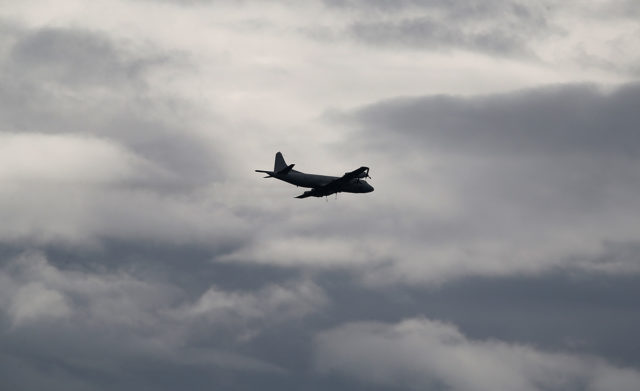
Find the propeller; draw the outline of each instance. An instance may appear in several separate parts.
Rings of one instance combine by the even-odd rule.
[[[369,168],[365,168],[367,169],[362,172],[361,176],[357,177],[356,180],[357,183],[360,183],[360,180],[363,178],[373,179],[369,176]]]

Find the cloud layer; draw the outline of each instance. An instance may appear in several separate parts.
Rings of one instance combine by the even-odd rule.
[[[0,14],[0,388],[72,390],[275,389],[345,390],[450,389],[638,389],[640,358],[632,342],[640,323],[637,298],[640,276],[638,222],[639,161],[638,8],[632,1],[610,1],[578,6],[545,1],[275,1],[94,1],[64,0],[52,5],[38,0],[7,5]],[[340,194],[337,198],[294,200],[300,189],[260,177],[252,170],[271,167],[276,150],[302,171],[336,176],[363,165],[371,167],[373,194]]]
[[[640,385],[640,372],[627,368],[618,368],[596,358],[541,351],[526,345],[509,344],[496,340],[481,341],[468,339],[452,325],[422,318],[406,320],[396,324],[366,323],[349,324],[324,332],[317,337],[317,369],[321,371],[336,371],[356,376],[366,382],[380,383],[415,389],[486,390],[507,389],[520,391],[539,390],[634,390]]]
[[[44,383],[51,377],[40,368],[44,360],[51,371],[73,377],[68,368],[85,373],[78,378],[88,389],[102,386],[93,382],[103,376],[117,382],[125,380],[118,378],[127,365],[138,367],[140,380],[144,379],[144,371],[160,371],[163,367],[180,366],[266,372],[278,374],[287,372],[276,365],[244,355],[231,347],[254,338],[264,330],[318,311],[326,305],[326,298],[321,288],[308,281],[273,284],[255,292],[226,291],[213,286],[195,298],[173,283],[147,279],[128,273],[108,273],[62,269],[52,264],[40,253],[25,253],[6,263],[0,272],[2,298],[0,308],[7,338],[1,359],[7,366],[2,380],[20,384],[25,373]],[[16,374],[9,371],[16,359],[24,369]]]

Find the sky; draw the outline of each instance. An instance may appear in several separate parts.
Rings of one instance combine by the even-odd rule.
[[[0,388],[14,390],[282,390],[589,390],[640,390],[640,213],[640,4],[633,0],[574,2],[507,0],[314,0],[304,1],[112,0],[2,2],[0,14]],[[361,166],[369,166],[373,193],[295,199],[303,190],[261,175],[253,169],[271,169],[278,150],[299,171],[338,176]]]

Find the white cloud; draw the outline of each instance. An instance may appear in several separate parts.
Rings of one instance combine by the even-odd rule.
[[[0,133],[0,180],[7,186],[30,185],[34,184],[64,186],[91,185],[114,185],[137,181],[144,181],[150,176],[162,176],[162,171],[108,139],[102,139],[85,135],[29,133]]]
[[[396,324],[369,322],[347,324],[324,332],[317,336],[315,342],[317,370],[321,372],[336,372],[356,377],[362,381],[418,389],[433,387],[458,391],[507,389],[517,391],[554,390],[633,390],[640,387],[640,372],[634,369],[619,368],[599,358],[559,352],[542,351],[531,346],[507,343],[497,340],[475,340],[467,337],[451,324],[422,318],[406,320]]]
[[[103,238],[142,238],[151,240],[157,238],[178,242],[198,242],[207,241],[214,243],[231,240],[243,229],[243,223],[230,211],[220,207],[218,202],[211,201],[209,189],[189,196],[177,194],[166,187],[177,180],[173,174],[108,139],[72,134],[0,133],[0,180],[3,184],[0,194],[0,212],[3,217],[0,238],[7,240],[19,240],[36,243],[62,242],[95,245]],[[221,220],[227,222],[225,227],[219,226]],[[218,232],[217,239],[210,238]]]
[[[11,301],[10,307],[8,311],[15,325],[36,321],[40,321],[47,318],[59,318],[64,317],[70,314],[71,310],[66,302],[65,297],[59,292],[45,287],[39,283],[30,283],[20,287]]]
[[[328,300],[321,288],[309,281],[282,286],[278,285],[272,285],[255,292],[226,292],[215,287],[211,287],[194,302],[170,312],[171,316],[182,319],[204,320],[209,324],[246,324],[252,322],[276,322],[303,317],[323,309],[327,304]]]
[[[295,267],[323,268],[332,267],[342,268],[360,265],[365,262],[374,262],[376,257],[389,256],[380,252],[383,246],[379,245],[374,247],[361,243],[346,241],[342,238],[330,238],[297,236],[293,232],[289,234],[280,232],[279,235],[287,236],[285,240],[277,240],[270,236],[249,245],[245,246],[230,254],[216,258],[217,261],[268,264]]]

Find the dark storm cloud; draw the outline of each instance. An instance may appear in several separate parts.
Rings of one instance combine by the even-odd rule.
[[[87,265],[57,266],[49,261],[43,253],[33,251],[0,260],[0,324],[8,338],[2,341],[3,382],[25,386],[24,375],[34,382],[60,382],[57,387],[79,384],[96,389],[115,381],[127,389],[136,389],[136,384],[161,386],[156,380],[147,378],[153,372],[168,372],[181,378],[187,369],[197,376],[198,388],[226,371],[255,372],[281,376],[287,372],[274,363],[255,358],[251,341],[262,333],[281,324],[301,319],[324,308],[327,299],[322,289],[309,280],[291,280],[251,290],[223,289],[210,285],[193,295],[183,289],[176,279],[161,281],[155,274],[138,273],[132,269],[133,263],[116,271],[100,270],[89,271]],[[13,373],[5,370],[19,365],[23,370]]]
[[[640,241],[606,241],[604,244],[604,251],[593,259],[591,266],[593,271],[612,271],[618,269],[624,269],[624,265],[635,265],[637,269],[635,271],[640,270]]]
[[[349,116],[359,123],[373,139],[411,140],[428,149],[441,149],[458,153],[562,155],[583,154],[616,156],[622,158],[639,158],[640,138],[636,129],[640,116],[636,108],[640,102],[640,84],[627,84],[608,92],[603,92],[593,85],[575,85],[555,86],[496,95],[471,97],[437,96],[393,99],[366,107]]]
[[[326,331],[317,337],[317,366],[320,371],[344,373],[357,377],[366,382],[392,385],[409,388],[427,388],[461,390],[482,390],[507,389],[520,391],[549,390],[606,390],[610,389],[633,390],[640,385],[640,372],[630,368],[619,368],[597,359],[562,353],[541,351],[527,345],[509,344],[494,340],[474,340],[465,336],[453,325],[424,318],[415,318],[392,324],[376,322],[357,322]]]
[[[336,345],[348,346],[366,337],[358,329],[345,340],[335,341],[336,333],[357,321],[377,319],[383,329],[409,318],[442,319],[448,324],[444,331],[458,329],[464,337],[461,352],[479,342],[487,356],[500,361],[499,353],[482,343],[487,341],[515,350],[514,359],[523,358],[527,364],[515,372],[526,379],[532,364],[520,355],[519,346],[528,346],[523,356],[541,354],[556,363],[558,351],[583,365],[582,357],[594,355],[608,359],[599,368],[609,372],[612,362],[622,368],[637,365],[639,359],[625,339],[638,325],[637,304],[633,299],[638,283],[633,277],[601,278],[590,274],[571,276],[560,273],[535,277],[465,279],[438,289],[404,288],[394,286],[372,289],[364,288],[348,274],[337,272],[314,275],[313,282],[292,280],[290,276],[278,276],[268,268],[244,267],[231,274],[224,266],[198,261],[199,255],[185,251],[153,256],[145,268],[136,260],[154,251],[127,250],[122,253],[128,259],[111,271],[90,265],[91,255],[65,256],[58,250],[55,263],[38,253],[7,254],[0,269],[0,323],[10,339],[2,342],[3,383],[20,386],[50,384],[57,388],[108,389],[116,383],[120,389],[172,389],[182,381],[193,389],[205,389],[213,382],[238,389],[305,386],[315,389],[370,389],[368,384],[353,382],[362,376],[359,368],[377,367],[380,361],[356,347],[347,354],[337,354]],[[390,366],[375,389],[406,389],[421,383],[423,378],[405,378],[392,386],[383,377],[400,369]],[[392,353],[406,368],[410,359],[423,369],[424,357],[390,347],[384,357]],[[411,339],[414,346],[449,349],[438,336],[437,340]],[[473,379],[473,372],[458,363],[457,381]],[[159,274],[158,269],[172,265],[177,273]],[[327,339],[327,343],[313,344],[315,334]],[[240,290],[242,276],[254,280]],[[310,372],[314,356],[320,373]],[[363,366],[355,365],[348,357],[357,357]],[[409,336],[398,336],[396,347]],[[434,376],[453,381],[439,371]],[[217,288],[216,278],[227,287]],[[109,268],[109,259],[99,260]]]
[[[640,357],[626,341],[640,323],[638,304],[634,299],[638,293],[638,276],[604,276],[598,273],[557,271],[534,276],[490,277],[474,277],[452,282],[437,289],[392,286],[363,289],[354,284],[353,278],[344,274],[330,273],[318,279],[321,285],[326,286],[334,304],[328,311],[327,321],[322,328],[331,328],[343,323],[374,319],[386,323],[395,323],[403,319],[424,316],[453,323],[468,337],[479,340],[496,339],[509,343],[523,343],[550,351],[559,350],[582,355],[596,355],[622,366],[640,367]]]

